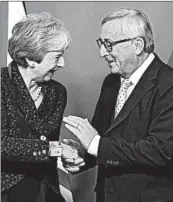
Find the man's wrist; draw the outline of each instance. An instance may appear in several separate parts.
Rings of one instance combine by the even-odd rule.
[[[96,157],[98,153],[98,149],[100,140],[101,137],[98,135],[96,135],[92,140],[89,145],[87,152],[92,155]]]
[[[61,142],[57,141],[49,141],[49,156],[54,157],[61,157],[62,153],[62,147]]]

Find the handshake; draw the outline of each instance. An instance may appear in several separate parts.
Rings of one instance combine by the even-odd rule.
[[[83,152],[81,145],[77,142],[71,139],[62,139],[64,140],[60,143],[57,141],[50,141],[49,144],[49,153],[51,157],[61,157],[62,163],[63,163],[63,167],[69,172],[74,173],[79,171],[81,167],[85,166],[85,163],[83,158],[82,158],[84,150]]]
[[[79,117],[73,116],[63,117],[63,122],[65,122],[65,127],[77,137],[80,143],[70,139],[64,139],[62,145],[62,154],[61,154],[63,165],[66,169],[68,171],[72,172],[76,172],[80,170],[80,166],[81,167],[85,165],[84,159],[80,156],[82,156],[82,151],[81,153],[82,148],[88,152],[89,153],[90,146],[92,142],[95,138],[99,139],[100,137],[96,129],[92,127],[87,118],[84,119]],[[56,156],[58,156],[58,149],[58,145],[56,146],[57,150],[55,157]],[[97,152],[92,152],[91,154],[95,156],[97,155]],[[95,142],[94,141],[94,145],[97,149],[98,147],[99,146],[95,146]],[[53,152],[52,155],[50,156],[53,156]]]

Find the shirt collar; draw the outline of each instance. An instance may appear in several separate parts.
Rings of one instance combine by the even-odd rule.
[[[156,56],[152,53],[150,53],[146,60],[142,63],[142,64],[129,78],[129,79],[133,84],[133,85],[137,86],[136,85],[144,73],[151,63],[155,57]],[[121,83],[123,81],[122,77],[121,79]]]

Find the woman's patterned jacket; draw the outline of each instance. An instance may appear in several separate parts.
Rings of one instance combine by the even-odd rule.
[[[7,67],[1,69],[1,153],[2,167],[1,179],[2,177],[1,187],[2,191],[8,189],[18,183],[23,177],[28,176],[47,185],[52,188],[55,192],[59,193],[59,182],[57,174],[56,162],[56,158],[52,158],[48,156],[49,145],[48,141],[52,141],[59,140],[60,129],[63,115],[67,99],[67,93],[65,87],[61,84],[53,80],[41,84],[44,95],[42,103],[37,110],[33,101],[14,60],[11,64],[11,77]]]

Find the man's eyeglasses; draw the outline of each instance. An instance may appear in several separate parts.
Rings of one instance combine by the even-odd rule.
[[[112,42],[108,40],[110,39],[105,39],[104,41],[100,38],[96,40],[96,41],[100,49],[103,44],[109,53],[110,52],[112,51],[112,47],[118,44],[129,41],[137,38],[130,38],[116,41]]]

